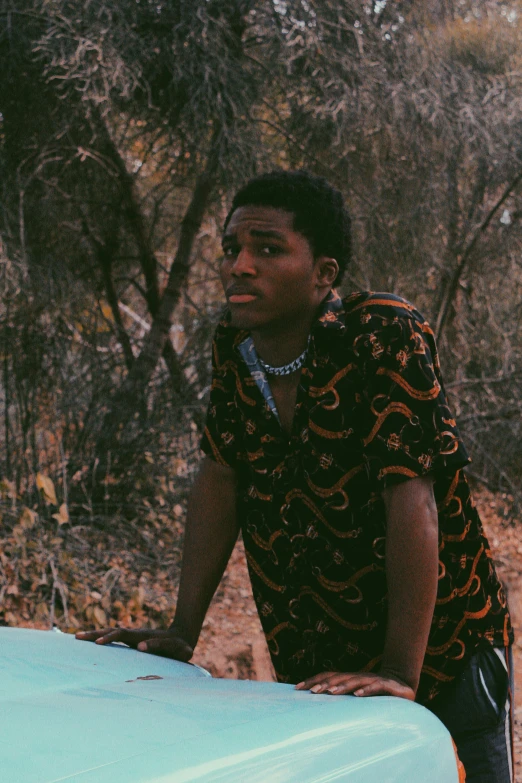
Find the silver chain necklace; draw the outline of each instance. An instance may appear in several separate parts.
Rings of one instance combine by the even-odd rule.
[[[306,360],[310,343],[310,338],[309,336],[307,345],[304,351],[294,360],[284,365],[276,366],[269,365],[258,356],[259,361],[262,368],[266,374],[278,376],[286,376],[302,368]]]

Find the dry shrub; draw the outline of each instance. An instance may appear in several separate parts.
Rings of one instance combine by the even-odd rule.
[[[457,19],[443,29],[440,34],[441,38],[442,49],[446,51],[448,59],[452,60],[464,66],[471,68],[484,75],[492,75],[505,73],[512,65],[520,50],[521,35],[519,25],[497,14],[494,18],[487,17],[483,18]]]

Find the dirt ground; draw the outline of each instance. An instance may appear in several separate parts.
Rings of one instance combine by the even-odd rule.
[[[238,543],[207,616],[193,661],[208,669],[214,676],[268,681],[274,679],[272,666],[253,600],[249,582],[242,544]],[[516,686],[515,705],[515,762],[518,781],[522,782],[522,523],[513,524],[510,518],[508,505],[503,500],[501,496],[482,491],[475,496],[497,566],[508,592],[509,603],[515,628],[516,640],[514,649]]]

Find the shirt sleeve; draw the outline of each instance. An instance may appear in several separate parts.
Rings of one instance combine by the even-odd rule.
[[[452,475],[470,462],[468,455],[445,397],[433,333],[427,324],[410,317],[381,318],[371,318],[368,331],[360,339],[364,383],[360,434],[365,462],[371,485],[377,492],[408,479],[423,476],[431,472]]]
[[[236,468],[238,461],[238,445],[236,415],[237,411],[233,392],[230,388],[230,381],[229,374],[220,366],[217,358],[218,352],[216,341],[214,341],[212,355],[212,381],[204,432],[200,444],[201,451],[220,465]]]

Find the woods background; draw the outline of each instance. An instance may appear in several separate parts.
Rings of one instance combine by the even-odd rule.
[[[277,167],[306,168],[326,177],[344,192],[353,218],[354,260],[342,288],[392,291],[413,301],[435,327],[452,405],[473,459],[470,475],[497,498],[501,515],[514,524],[522,505],[522,257],[522,5],[516,2],[291,0],[0,0],[0,511],[0,623],[73,628],[111,623],[167,625],[173,613],[187,492],[195,469],[210,377],[210,340],[222,306],[218,274],[221,226],[235,188],[252,175]]]

